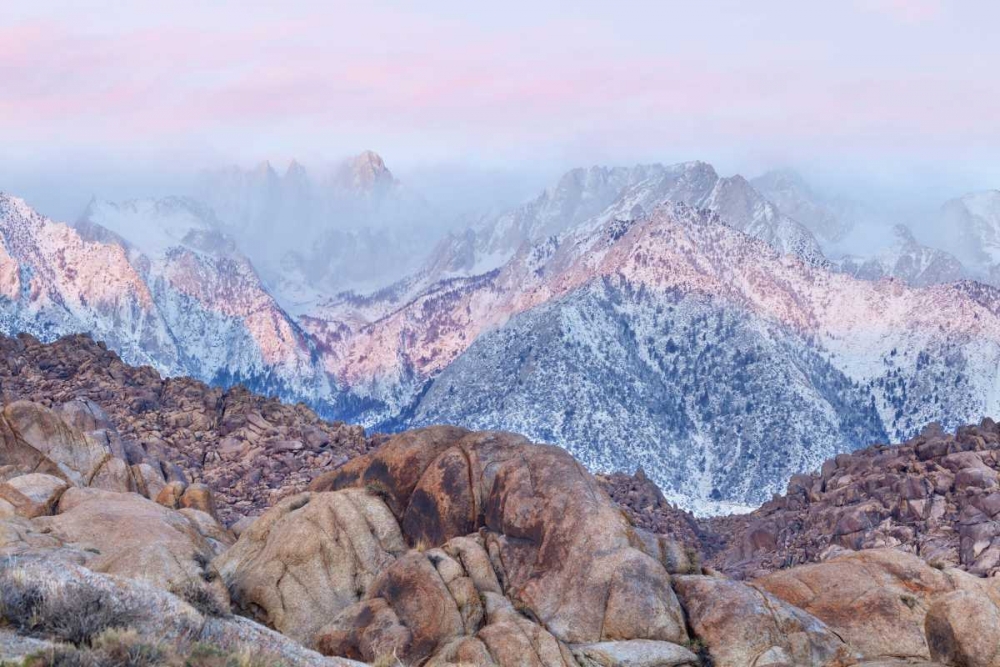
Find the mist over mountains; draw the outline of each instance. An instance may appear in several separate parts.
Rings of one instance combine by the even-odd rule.
[[[89,332],[131,361],[226,386],[237,383],[290,400],[303,400],[326,416],[390,430],[440,422],[512,430],[562,445],[594,470],[630,470],[640,464],[677,502],[699,510],[758,504],[782,488],[790,475],[843,451],[911,435],[929,420],[954,427],[1000,410],[1000,292],[994,287],[1000,255],[1000,192],[961,196],[927,214],[953,230],[941,243],[864,202],[820,194],[795,172],[771,172],[758,177],[722,176],[707,162],[572,169],[525,203],[450,220],[393,174],[379,155],[368,151],[325,170],[300,165],[225,168],[200,174],[193,196],[115,202],[94,199],[71,225],[51,221],[9,194],[0,199],[3,332],[27,331],[45,340],[72,332]]]

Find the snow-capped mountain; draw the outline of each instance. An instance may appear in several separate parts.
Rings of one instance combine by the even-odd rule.
[[[892,277],[919,287],[971,278],[1000,285],[1000,191],[976,193],[947,202],[937,214],[910,211],[905,214],[886,205],[866,203],[843,196],[829,196],[812,189],[799,174],[790,170],[777,170],[751,180],[754,187],[784,213],[807,227],[820,241],[824,250],[835,266],[848,273],[869,280]],[[919,229],[919,241],[912,229]]]
[[[877,280],[888,277],[897,278],[915,286],[923,286],[948,283],[971,277],[962,263],[953,255],[945,251],[927,246],[918,242],[909,228],[904,225],[897,225],[893,230],[895,241],[891,246],[869,257],[862,257],[847,255],[837,259],[834,264],[842,271],[866,280]]]
[[[929,420],[955,424],[1000,411],[1000,321],[995,293],[973,297],[965,284],[916,289],[899,282],[860,280],[784,253],[736,229],[717,214],[671,203],[632,220],[612,220],[582,226],[521,250],[503,266],[482,276],[444,280],[400,309],[350,334],[347,326],[324,340],[325,330],[312,330],[329,347],[328,368],[351,392],[340,408],[356,419],[409,425],[442,421],[513,429],[563,444],[597,468],[643,466],[664,487],[689,500],[758,502],[777,489],[794,470],[808,469],[833,452],[908,433]]]
[[[741,176],[721,178],[710,164],[697,161],[666,166],[657,164],[628,167],[596,167],[572,169],[538,197],[507,212],[486,216],[464,232],[449,234],[436,248],[421,270],[371,295],[339,294],[316,303],[309,314],[314,326],[327,327],[330,321],[355,329],[382,318],[442,282],[463,281],[498,270],[525,248],[549,242],[560,234],[577,227],[599,225],[608,221],[634,219],[670,200],[718,213],[724,223],[764,241],[781,252],[794,254],[815,265],[827,263],[814,237],[803,226],[781,213]]]
[[[397,181],[378,154],[366,151],[333,167],[329,172],[314,179],[300,163],[293,161],[281,176],[267,161],[248,171],[233,167],[204,174],[195,196],[214,211],[229,234],[234,237],[259,270],[272,293],[290,312],[305,313],[318,301],[346,290],[371,291],[389,284],[415,271],[436,240],[425,231],[433,212],[424,200]]]
[[[2,328],[4,333],[30,332],[45,341],[72,332],[88,332],[120,352],[128,362],[151,364],[166,373],[191,375],[205,380],[226,383],[237,381],[291,398],[325,393],[326,379],[314,361],[310,342],[263,288],[251,265],[216,227],[216,223],[203,208],[183,199],[129,202],[119,205],[94,200],[75,226],[56,223],[36,213],[21,200],[0,193],[0,271],[2,278]]]
[[[632,167],[574,169],[563,176],[555,186],[546,190],[536,199],[514,210],[480,222],[478,228],[451,237],[437,249],[430,262],[429,273],[437,278],[458,275],[477,275],[498,267],[511,258],[524,243],[537,243],[587,221],[602,222],[613,218],[631,219],[666,201],[675,201],[716,212],[733,227],[768,242],[780,251],[797,254],[810,261],[822,261],[822,254],[816,241],[802,225],[784,215],[740,176],[721,178],[710,164],[702,162],[690,162],[667,166],[657,164]]]
[[[784,486],[788,477],[838,452],[908,434],[933,419],[949,427],[1000,411],[1000,289],[960,280],[953,258],[921,246],[902,229],[895,249],[855,269],[826,261],[811,234],[740,177],[721,178],[704,162],[673,166],[573,170],[535,200],[446,240],[422,269],[378,291],[321,296],[291,314],[245,253],[237,224],[183,198],[110,204],[96,201],[72,228],[44,219],[20,201],[6,196],[0,208],[0,309],[5,333],[26,330],[46,338],[73,331],[89,331],[132,360],[222,383],[250,378],[257,386],[317,405],[326,416],[392,428],[446,421],[470,426],[511,429],[565,446],[594,469],[643,467],[675,499],[690,507],[758,503]],[[262,169],[232,182],[298,192],[291,199],[313,213],[316,188],[335,190],[294,164],[283,177]],[[340,187],[377,198],[397,187],[380,161],[370,157],[338,175]],[[284,253],[283,275],[309,284],[309,261]],[[241,200],[247,223],[273,205],[248,195]]]

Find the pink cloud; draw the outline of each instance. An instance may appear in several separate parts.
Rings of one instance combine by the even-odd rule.
[[[878,12],[903,23],[916,23],[930,21],[940,18],[944,8],[941,0],[863,0],[862,5],[866,9]]]
[[[68,22],[37,21],[0,27],[0,139],[58,146],[65,142],[106,143],[105,150],[136,142],[225,141],[225,136],[266,137],[285,131],[310,147],[332,135],[350,136],[367,132],[502,149],[526,141],[572,146],[582,139],[629,148],[692,142],[698,137],[719,143],[795,143],[839,147],[864,141],[889,145],[926,139],[965,139],[996,116],[1000,93],[972,66],[931,71],[897,58],[890,45],[857,55],[855,63],[845,65],[844,44],[831,58],[804,35],[781,34],[761,48],[752,40],[741,47],[756,55],[747,57],[714,29],[665,22],[657,33],[660,41],[636,38],[610,30],[601,21],[542,20],[512,29],[473,28],[454,17],[432,18],[379,12],[361,17],[346,15],[335,25],[296,16],[241,24],[209,21],[85,30]],[[941,14],[940,4],[931,0],[867,0],[865,7],[905,21],[929,20]],[[698,35],[679,49],[671,45],[686,32]]]

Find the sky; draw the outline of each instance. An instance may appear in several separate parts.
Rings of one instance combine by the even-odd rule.
[[[0,0],[0,190],[22,194],[52,215],[66,217],[92,194],[109,198],[166,194],[181,187],[199,169],[230,163],[326,162],[367,148],[379,151],[396,174],[447,197],[449,181],[470,192],[495,186],[505,197],[523,197],[571,166],[703,159],[725,172],[752,175],[773,167],[793,166],[832,189],[863,189],[930,201],[1000,185],[1000,84],[999,3],[991,0],[686,1],[578,2],[255,2],[20,2]]]

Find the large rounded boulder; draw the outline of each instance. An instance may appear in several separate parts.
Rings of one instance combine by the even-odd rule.
[[[533,444],[520,436],[496,432],[474,433],[451,427],[434,427],[397,434],[379,449],[313,481],[309,493],[284,500],[243,531],[237,543],[215,562],[238,606],[276,628],[324,652],[369,661],[393,654],[410,663],[476,662],[480,664],[524,664],[575,665],[572,646],[604,645],[592,655],[637,652],[637,645],[616,647],[616,642],[644,640],[654,643],[638,654],[692,656],[679,646],[688,640],[684,617],[658,550],[651,550],[590,474],[560,447]]]

